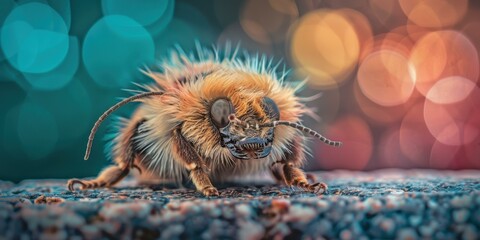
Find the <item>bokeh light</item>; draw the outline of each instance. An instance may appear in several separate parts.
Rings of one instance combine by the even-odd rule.
[[[5,0],[0,2],[0,23],[3,23],[5,19],[10,13],[12,9],[16,6],[16,4],[14,0]],[[1,41],[0,44],[0,61],[4,60],[5,58],[2,47],[1,46]],[[2,33],[1,28],[4,26],[0,26],[0,42]]]
[[[23,74],[25,78],[32,87],[39,90],[53,90],[60,89],[67,85],[72,79],[78,68],[79,64],[80,47],[77,39],[70,37],[69,44],[69,49],[66,57],[62,63],[50,71],[46,73],[30,73],[26,72]]]
[[[292,37],[291,54],[297,66],[309,75],[311,85],[322,89],[335,87],[345,80],[352,71],[356,65],[360,51],[360,45],[356,30],[349,20],[345,16],[345,12],[340,12],[328,10],[318,10],[310,13],[302,17],[294,31]]]
[[[47,5],[39,3],[30,3],[21,5],[13,9],[5,20],[1,32],[1,45],[6,58],[16,68],[21,71],[31,73],[41,73],[49,71],[59,65],[64,59],[67,54],[69,44],[68,29],[63,19],[57,12]]]
[[[168,3],[170,1],[159,1],[151,0],[143,1],[141,5],[134,2],[126,0],[102,0],[102,8],[105,15],[122,15],[127,16],[133,19],[144,26],[147,26],[159,20],[167,9]]]
[[[365,15],[358,11],[348,8],[342,8],[335,11],[347,19],[348,19],[350,24],[354,27],[359,44],[360,58],[369,51],[368,47],[370,47],[369,43],[372,42],[373,36],[372,29],[370,23]]]
[[[446,77],[455,76],[460,76],[475,82],[479,79],[479,62],[477,50],[471,42],[460,32],[450,31],[438,31],[427,34],[418,41],[413,48],[411,53],[410,60],[415,67],[417,80],[416,87],[424,96],[437,81]]]
[[[445,0],[400,0],[400,5],[403,11],[409,20],[420,26],[425,27],[435,28],[451,26],[461,20],[464,16],[467,10],[468,6],[468,0],[457,0],[453,1]]]
[[[338,119],[328,127],[325,136],[331,139],[340,140],[340,138],[343,143],[342,147],[333,149],[329,146],[323,143],[317,142],[317,145],[315,149],[316,155],[320,157],[320,166],[325,169],[348,168],[346,169],[360,170],[364,169],[368,163],[372,155],[373,149],[373,139],[370,127],[368,125],[363,119],[353,115],[348,116],[344,116]]]
[[[424,117],[428,128],[431,133],[440,143],[448,145],[461,145],[470,143],[478,137],[480,122],[470,120],[473,119],[477,119],[476,116],[480,110],[480,90],[476,87],[466,99],[457,102],[448,104],[439,104],[427,99],[425,102],[424,111]]]
[[[164,0],[160,1],[154,0],[150,0],[142,1],[142,5],[134,1],[124,0],[102,0],[102,8],[104,15],[120,15],[128,17],[134,20],[149,30],[153,34],[158,33],[165,29],[165,28],[171,20],[173,15],[174,4],[175,4],[173,0]],[[116,28],[116,23],[114,23],[113,28]]]
[[[426,95],[428,99],[435,103],[442,104],[446,104],[458,102],[463,100],[468,97],[470,93],[475,89],[475,83],[465,78],[458,76],[452,76],[440,80],[433,85]]]
[[[371,100],[376,103],[383,106],[395,106],[406,102],[411,96],[415,86],[415,73],[412,66],[411,66],[406,58],[399,54],[392,51],[380,51],[371,54],[362,62],[358,70],[357,76],[360,88],[365,95]]]
[[[240,23],[245,32],[253,39],[261,43],[269,43],[272,41],[280,41],[286,37],[285,33],[297,18],[299,13],[295,2],[291,0],[268,0],[264,1],[248,0],[245,3],[240,16]]]
[[[411,105],[412,100],[403,105],[391,106],[388,107],[380,105],[372,101],[363,94],[357,81],[353,88],[353,96],[354,94],[356,104],[361,112],[368,118],[371,123],[378,125],[383,125],[383,126],[395,123],[400,121]]]
[[[138,69],[145,65],[151,64],[154,60],[155,47],[151,35],[137,22],[125,16],[117,15],[110,15],[103,18],[96,22],[88,32],[85,37],[82,54],[83,58],[83,62],[88,72],[95,82],[103,87],[119,89],[131,86],[131,82],[135,79],[133,76],[138,73]]]

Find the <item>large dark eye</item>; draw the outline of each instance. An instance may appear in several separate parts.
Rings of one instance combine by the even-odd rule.
[[[263,100],[263,108],[268,117],[275,120],[279,120],[280,118],[280,112],[278,107],[274,101],[270,98],[268,97],[264,97]]]
[[[210,114],[214,124],[219,128],[222,128],[228,125],[229,121],[228,116],[233,113],[233,108],[232,104],[229,100],[225,99],[217,99],[212,105],[210,110]]]

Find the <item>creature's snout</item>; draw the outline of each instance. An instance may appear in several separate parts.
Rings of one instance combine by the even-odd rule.
[[[253,122],[247,123],[237,119],[234,115],[230,122],[230,124],[220,130],[224,147],[228,148],[230,152],[235,158],[243,160],[252,159],[258,159],[267,157],[270,153],[272,149],[273,135],[273,128],[271,128],[263,135],[258,123],[259,122]],[[237,129],[236,131],[241,130],[238,132],[232,131],[232,129]]]
[[[251,137],[249,138],[245,138],[237,142],[236,146],[241,150],[248,151],[258,151],[262,150],[267,146],[268,142],[265,138],[255,137]]]

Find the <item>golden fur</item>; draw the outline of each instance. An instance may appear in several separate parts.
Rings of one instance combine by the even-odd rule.
[[[209,113],[209,103],[218,98],[229,98],[232,102],[237,115],[241,116],[252,110],[265,119],[261,104],[261,99],[266,96],[274,100],[280,111],[280,120],[297,122],[306,110],[304,106],[294,94],[295,88],[282,85],[274,72],[270,72],[265,69],[259,72],[255,67],[247,64],[240,64],[229,58],[219,63],[211,60],[204,62],[192,62],[186,58],[182,58],[172,66],[165,66],[165,73],[153,72],[149,70],[144,72],[155,81],[157,85],[144,87],[150,91],[164,90],[165,94],[144,100],[134,116],[140,115],[147,119],[146,125],[155,131],[149,131],[150,135],[142,135],[138,137],[144,139],[142,146],[148,146],[156,152],[156,159],[140,159],[138,163],[146,174],[163,178],[174,179],[186,175],[185,168],[180,161],[175,160],[171,138],[171,133],[178,125],[182,124],[182,133],[195,147],[205,160],[212,179],[223,179],[227,177],[246,174],[266,170],[271,163],[281,158],[285,151],[289,151],[289,140],[303,137],[297,130],[284,126],[278,126],[275,131],[275,137],[271,154],[265,159],[253,159],[246,161],[234,159],[227,149],[220,146],[220,137],[210,120]],[[180,84],[179,79],[185,80]],[[126,134],[123,130],[120,135]]]

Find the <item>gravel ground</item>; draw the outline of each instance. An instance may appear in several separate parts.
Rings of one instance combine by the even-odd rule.
[[[316,195],[287,187],[257,183],[227,185],[220,189],[220,197],[206,198],[191,189],[173,189],[168,186],[136,186],[133,180],[124,181],[119,187],[111,189],[90,190],[82,192],[69,193],[65,187],[66,180],[25,180],[18,184],[0,180],[0,239],[63,239],[68,237],[82,239],[114,238],[161,239],[283,239],[480,239],[480,171],[464,171],[454,172],[418,170],[403,171],[395,170],[383,170],[372,172],[351,172],[341,171],[314,173],[330,186],[325,195]]]

